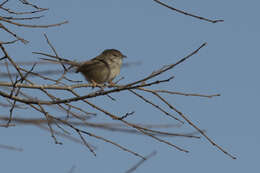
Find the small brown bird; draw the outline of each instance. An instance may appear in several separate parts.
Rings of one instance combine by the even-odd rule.
[[[113,79],[120,73],[120,69],[122,64],[122,59],[126,57],[125,55],[124,55],[119,51],[115,49],[106,49],[108,50],[104,50],[101,54],[94,58],[88,61],[81,63],[77,68],[76,72],[79,72],[83,74],[85,78],[88,82],[102,84],[108,82],[112,84]]]
[[[112,82],[115,77],[119,75],[121,66],[122,64],[122,59],[127,57],[124,55],[119,51],[115,49],[108,49],[106,50],[105,50],[99,55],[94,58],[87,61],[83,62],[80,63],[67,60],[63,60],[59,61],[55,60],[53,61],[58,62],[65,64],[68,64],[72,66],[72,67],[76,67],[76,73],[80,72],[80,73],[84,75],[85,79],[89,82],[95,84],[101,84],[109,82],[107,83],[113,84],[113,82]],[[47,60],[49,59],[44,59]]]

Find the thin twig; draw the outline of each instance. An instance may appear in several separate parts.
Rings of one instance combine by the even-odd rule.
[[[138,97],[145,101],[146,103],[150,104],[154,107],[156,108],[162,112],[166,115],[182,123],[183,125],[184,123],[184,122],[176,117],[177,116],[174,116],[169,113],[163,109],[162,108],[151,101],[147,99],[141,95],[134,91],[130,89],[129,91],[136,95]]]
[[[213,20],[203,17],[199,16],[189,13],[186,12],[182,10],[177,9],[162,2],[158,0],[154,0],[155,2],[161,5],[177,12],[182,14],[196,18],[202,20],[213,23],[223,22],[225,21],[221,19],[219,20]]]
[[[127,173],[132,173],[133,172],[141,165],[146,161],[150,159],[152,157],[156,155],[156,151],[153,151],[152,153],[144,157],[146,158],[139,161],[139,162],[132,167],[125,172]]]
[[[165,90],[153,90],[145,88],[138,88],[138,90],[149,91],[160,93],[165,93],[175,95],[189,96],[202,97],[211,98],[219,96],[222,96],[219,94],[205,95],[205,94],[189,93],[177,92]]]
[[[194,128],[209,141],[212,145],[216,147],[225,154],[232,158],[232,159],[236,159],[236,157],[232,155],[225,150],[217,144],[204,133],[204,131],[199,128],[186,117],[183,113],[178,110],[162,97],[157,93],[152,93],[156,96],[161,100],[173,110],[179,114],[182,118]]]
[[[35,28],[46,28],[59,26],[65,24],[69,23],[67,22],[69,21],[64,21],[59,23],[51,24],[41,25],[37,25],[23,24],[16,22],[14,22],[10,20],[4,18],[0,16],[0,20],[5,22],[11,24],[15,25],[19,27]]]

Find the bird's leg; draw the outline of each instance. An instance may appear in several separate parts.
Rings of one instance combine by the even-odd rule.
[[[93,80],[91,80],[92,88],[92,89],[96,87],[97,87],[97,83]]]
[[[115,87],[116,85],[116,83],[115,83],[111,80],[109,81],[108,82],[111,87]]]

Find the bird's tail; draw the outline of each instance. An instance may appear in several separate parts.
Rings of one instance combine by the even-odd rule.
[[[79,67],[80,65],[80,63],[78,62],[72,61],[65,59],[52,59],[44,58],[40,58],[40,59],[50,62],[60,64],[70,65],[74,67]]]

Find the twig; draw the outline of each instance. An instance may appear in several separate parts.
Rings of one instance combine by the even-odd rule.
[[[148,91],[149,92],[164,93],[175,95],[191,96],[202,97],[211,98],[216,97],[221,95],[219,94],[207,95],[203,94],[189,93],[177,92],[165,90],[154,90],[143,88],[138,88],[138,90]]]
[[[4,18],[8,20],[28,20],[39,19],[45,16],[43,15],[39,16],[27,17],[20,17],[6,16],[1,16]]]
[[[65,24],[69,23],[67,22],[69,21],[64,21],[59,23],[51,24],[41,25],[37,25],[23,24],[15,22],[12,21],[4,18],[0,16],[0,20],[1,20],[10,24],[17,25],[15,26],[21,27],[36,28],[46,28],[59,26]]]
[[[132,167],[126,171],[126,173],[130,173],[134,171],[141,165],[146,161],[150,159],[152,157],[156,155],[156,151],[153,151],[152,153],[145,157],[146,158],[139,161],[139,162]]]
[[[47,8],[42,8],[37,6],[37,5],[30,3],[26,0],[19,0],[22,4],[30,6],[36,9],[45,9]]]
[[[236,159],[236,157],[232,155],[225,150],[217,144],[204,133],[204,131],[199,128],[186,117],[183,113],[178,110],[162,97],[157,93],[152,93],[156,96],[161,100],[173,110],[179,114],[182,118],[194,128],[209,141],[212,145],[216,147],[225,154],[232,158],[232,159]]]
[[[137,85],[135,86],[129,86],[127,85],[121,86],[117,88],[106,91],[100,91],[88,94],[89,95],[80,96],[66,99],[62,99],[51,101],[43,101],[39,100],[25,99],[14,96],[11,96],[1,91],[0,90],[0,95],[7,98],[21,102],[27,104],[33,104],[52,105],[66,103],[74,102],[88,98],[92,98],[94,97],[106,95],[110,93],[119,92],[126,90],[149,86],[159,84],[165,82],[169,82],[172,78],[171,76],[170,78],[163,80],[158,80],[150,83]],[[113,85],[112,87],[114,87]],[[69,88],[68,89],[69,91]]]
[[[207,43],[204,43],[200,46],[194,51],[183,58],[180,59],[180,60],[173,64],[167,66],[158,71],[153,73],[147,77],[143,78],[144,79],[138,80],[136,81],[126,85],[126,86],[130,86],[146,81],[159,75],[171,69],[180,64],[191,57],[197,53],[198,53],[199,50],[205,46],[206,46]]]
[[[87,142],[81,134],[81,132],[77,129],[75,128],[76,131],[80,137],[84,144],[90,151],[92,153],[93,153],[94,156],[96,156],[96,153],[95,152]]]
[[[141,155],[126,148],[112,141],[107,139],[100,136],[98,136],[92,133],[85,131],[79,129],[75,127],[69,123],[65,121],[55,117],[52,118],[55,119],[66,125],[70,127],[76,131],[78,131],[87,135],[103,141],[111,144],[114,145],[119,148],[134,155],[139,157],[143,159],[145,159],[145,157],[141,156]]]
[[[128,122],[124,120],[119,118],[118,116],[114,115],[95,105],[86,100],[85,100],[89,105],[95,109],[100,111],[101,112],[102,112],[107,115],[111,118],[115,120],[118,120],[127,125],[131,127],[148,136],[149,136],[154,139],[158,141],[166,144],[177,149],[178,150],[184,152],[188,152],[188,151],[169,142],[159,138],[151,134],[146,132],[143,127],[140,127],[134,124]],[[148,130],[149,132],[149,129],[145,129]]]
[[[128,90],[137,96],[138,97],[145,101],[146,103],[150,104],[162,112],[166,115],[182,123],[183,125],[184,123],[184,122],[176,117],[177,116],[174,116],[169,113],[163,109],[159,106],[155,104],[151,101],[147,99],[141,95],[136,92],[132,90]]]
[[[213,23],[223,22],[225,21],[221,19],[219,20],[213,20],[199,16],[189,13],[186,12],[175,8],[164,3],[158,0],[152,0],[159,4],[170,9],[182,14],[196,18],[202,20]]]
[[[10,34],[18,40],[25,44],[27,44],[29,41],[26,40],[14,33],[8,29],[1,23],[0,24],[0,28],[1,28],[6,31],[6,32]]]

